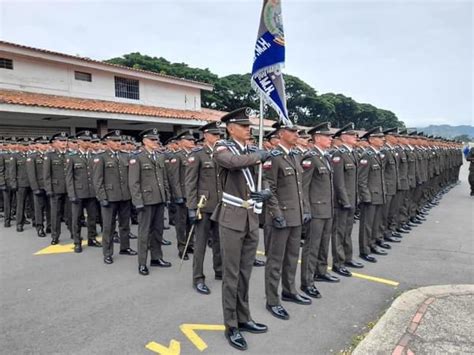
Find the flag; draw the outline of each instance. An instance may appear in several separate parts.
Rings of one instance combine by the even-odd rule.
[[[264,101],[274,109],[278,114],[281,121],[286,125],[292,126],[292,122],[288,118],[284,80],[281,70],[284,66],[285,54],[285,44],[280,0],[264,0],[262,9],[259,29],[255,46],[255,53],[252,71],[251,84],[257,93],[262,94]]]

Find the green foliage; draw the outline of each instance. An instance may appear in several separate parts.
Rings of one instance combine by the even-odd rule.
[[[354,122],[357,128],[367,128],[379,125],[385,128],[396,127],[394,126],[404,127],[404,123],[399,120],[393,112],[381,109],[369,104],[357,102],[351,98],[341,94],[327,93],[320,95],[309,85],[297,77],[285,74],[285,83],[289,116],[300,125],[313,126],[320,122],[329,121],[335,127],[340,127],[349,122]],[[211,92],[202,91],[202,107],[225,111],[230,111],[243,106],[249,106],[256,110],[259,110],[259,98],[250,85],[250,74],[234,74],[226,76],[220,78],[208,69],[190,68],[186,63],[171,63],[163,58],[152,57],[138,53],[130,53],[118,58],[112,58],[107,62],[178,77],[213,84],[215,89]],[[276,118],[276,112],[268,107],[265,113],[266,118]]]

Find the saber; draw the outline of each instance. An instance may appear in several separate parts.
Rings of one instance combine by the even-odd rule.
[[[184,261],[184,258],[186,254],[190,241],[192,235],[194,231],[196,223],[192,225],[188,235],[184,250],[182,255],[178,272],[180,272]],[[207,199],[205,195],[201,195],[199,201],[197,205],[197,209],[196,218],[197,221],[202,219],[201,209],[206,205]]]

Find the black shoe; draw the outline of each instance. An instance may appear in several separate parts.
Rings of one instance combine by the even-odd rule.
[[[377,261],[378,260],[374,257],[370,255],[364,254],[359,254],[360,258],[364,260],[372,263],[376,263]]]
[[[412,228],[413,228],[418,226],[419,225],[414,223],[410,221],[405,225]]]
[[[417,225],[419,225],[423,223],[415,217],[411,219],[410,218],[410,223]]]
[[[149,271],[147,267],[144,265],[139,265],[138,270],[139,274],[144,276],[149,275]]]
[[[225,336],[231,346],[239,350],[247,350],[248,347],[245,339],[241,334],[238,328],[232,327],[228,327],[230,328],[225,330]]]
[[[178,254],[178,257],[181,259],[185,260],[189,260],[189,258],[188,254],[184,254],[184,258],[183,256],[183,252],[180,251]]]
[[[416,217],[416,219],[420,221],[421,222],[423,222],[427,220],[420,212]]]
[[[238,327],[240,331],[245,331],[256,334],[265,333],[268,331],[268,327],[266,325],[259,323],[257,323],[252,320],[249,321],[245,323],[238,323]]]
[[[343,263],[346,265],[344,266],[355,268],[362,268],[365,266],[362,263],[352,260],[348,262]]]
[[[373,254],[380,255],[388,255],[388,253],[384,250],[380,248],[376,247],[371,247],[370,249]]]
[[[138,221],[139,220],[135,219],[132,218],[131,220],[131,224],[134,225],[138,225]]]
[[[302,305],[309,305],[312,303],[311,299],[305,296],[298,294],[290,294],[282,293],[281,299],[284,301],[291,302]]]
[[[194,286],[197,292],[205,295],[209,295],[211,292],[210,290],[204,282],[201,282]]]
[[[172,242],[167,240],[163,238],[161,242],[162,245],[167,246],[172,245]]]
[[[331,282],[333,283],[340,282],[339,278],[328,273],[326,273],[322,275],[315,275],[314,280],[314,281],[323,282]]]
[[[51,229],[52,228],[48,227],[46,229],[46,234],[51,234]]]
[[[402,227],[398,228],[395,230],[399,233],[408,234],[410,231],[409,230]]]
[[[134,234],[130,232],[128,236],[129,236],[129,239],[137,239],[137,236]]]
[[[31,222],[25,218],[24,220],[24,224],[27,225],[31,224]]]
[[[388,236],[384,237],[384,240],[387,242],[396,243],[400,243],[401,241],[400,239],[395,237],[392,235],[393,236]]]
[[[266,263],[265,262],[265,261],[257,259],[255,259],[253,263],[253,266],[256,267],[264,267]]]
[[[130,248],[126,248],[128,249],[121,250],[120,249],[119,254],[124,255],[128,255],[132,256],[137,255],[137,252],[134,250]]]
[[[16,231],[19,232],[23,232],[24,230],[24,229],[23,225],[17,225],[16,227]]]
[[[98,241],[95,239],[88,239],[88,243],[87,244],[88,246],[97,247],[102,247],[102,244]]]
[[[106,256],[108,257],[104,257],[104,263],[107,264],[111,264],[113,263],[113,259],[112,256]]]
[[[118,244],[120,243],[120,238],[117,232],[116,231],[113,235],[112,240],[113,238],[113,243]]]
[[[167,268],[172,266],[173,265],[169,262],[162,260],[164,259],[158,258],[160,259],[152,260],[151,259],[150,266],[156,267],[160,267]]]
[[[42,238],[47,236],[46,235],[46,234],[43,227],[38,227],[37,229],[37,233],[38,237]]]
[[[305,294],[313,298],[321,298],[322,296],[318,289],[313,285],[313,286],[306,287],[302,286],[300,288]]]
[[[194,252],[194,251],[193,247],[189,246],[188,245],[187,252],[189,254],[193,254]]]
[[[388,244],[382,241],[378,240],[376,243],[380,248],[387,249],[391,249],[392,247]]]
[[[403,238],[402,234],[401,234],[397,232],[392,232],[392,237],[401,239]]]
[[[222,280],[222,274],[215,274],[215,280]]]
[[[289,319],[289,315],[288,313],[283,306],[279,305],[271,306],[267,304],[266,303],[266,308],[271,314],[277,318],[284,320],[288,320]]]
[[[58,240],[54,239],[51,240],[51,245],[56,245],[60,242]]]
[[[344,267],[334,267],[333,265],[332,270],[332,271],[342,276],[349,277],[353,276],[352,275],[352,274],[349,270]]]
[[[77,253],[82,253],[82,245],[80,244],[75,244],[74,247],[74,252]]]
[[[406,230],[410,231],[413,229],[407,224],[409,223],[405,224],[401,227]]]
[[[9,221],[5,221],[4,224],[5,229],[6,228],[10,228],[11,226],[11,222]]]

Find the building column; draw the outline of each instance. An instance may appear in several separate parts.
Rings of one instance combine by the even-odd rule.
[[[108,121],[106,120],[97,120],[97,132],[100,137],[104,136],[107,133],[108,129]]]

